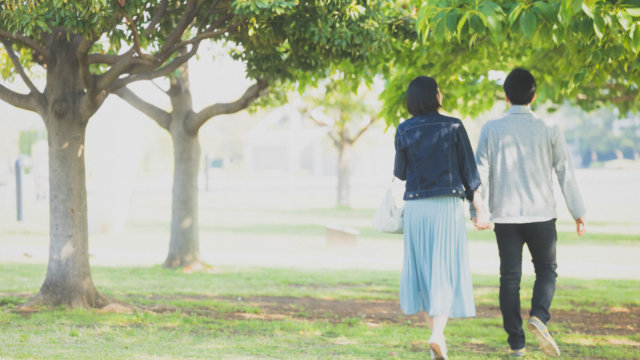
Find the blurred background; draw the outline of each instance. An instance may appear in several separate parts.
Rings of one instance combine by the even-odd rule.
[[[367,91],[366,109],[354,123],[364,130],[349,152],[348,173],[350,184],[348,193],[338,200],[338,170],[343,163],[331,134],[332,116],[318,113],[309,95],[291,94],[287,105],[216,117],[200,129],[202,152],[199,178],[200,246],[203,259],[214,267],[219,264],[289,267],[399,269],[402,261],[402,236],[376,233],[369,222],[385,190],[391,185],[394,152],[393,143],[394,130],[375,118],[380,108],[377,97],[385,84],[376,83]],[[91,264],[114,265],[160,265],[166,254],[170,235],[173,156],[170,136],[154,122],[113,95],[89,122],[86,143],[86,158]],[[560,239],[560,275],[600,278],[640,278],[640,216],[636,208],[640,201],[640,116],[605,108],[590,113],[565,105],[552,108],[539,103],[534,112],[560,124],[565,133],[577,178],[588,209],[589,235],[578,239],[561,195],[557,193]],[[0,262],[47,263],[49,241],[47,139],[44,125],[38,116],[0,102]],[[189,64],[195,111],[211,103],[234,101],[252,83],[244,79],[244,67],[227,56],[213,44]],[[477,233],[470,229],[473,273],[497,274],[497,254],[491,232]],[[482,125],[507,109],[505,103],[497,103],[492,110],[475,119],[463,119],[474,148]],[[170,105],[157,88],[168,87],[161,81],[137,84],[134,89],[168,109]],[[336,228],[346,239],[331,243],[328,233]],[[22,217],[18,220],[17,178],[20,182]],[[395,182],[395,195],[400,198],[403,184]]]

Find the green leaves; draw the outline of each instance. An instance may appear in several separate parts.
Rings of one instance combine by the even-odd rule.
[[[626,11],[619,11],[616,15],[619,23],[622,27],[625,30],[629,30],[630,27],[633,21],[633,20],[630,14]]]
[[[525,7],[525,3],[519,3],[511,9],[507,18],[509,23],[509,25],[513,25],[519,16],[522,11]]]
[[[455,34],[457,30],[458,22],[457,23],[458,15],[458,9],[453,9],[453,10],[449,12],[446,18],[446,27],[447,31],[451,34]]]
[[[638,24],[634,24],[634,28],[631,35],[631,48],[634,52],[636,55],[640,53],[640,28]]]
[[[640,17],[640,7],[630,7],[625,9],[625,11],[631,16],[636,17]]]
[[[246,62],[248,77],[297,83],[301,91],[308,86],[312,86],[320,79],[326,77],[329,71],[339,70],[345,78],[368,81],[378,72],[384,72],[395,52],[393,48],[396,39],[416,39],[414,24],[405,21],[408,11],[394,2],[386,1],[371,1],[299,0],[295,2],[268,1],[269,6],[265,7],[252,0],[237,0],[233,2],[236,22],[249,24],[238,33],[231,35],[226,39],[242,48],[236,57]],[[274,11],[277,6],[282,6],[282,14]]]
[[[555,24],[558,20],[557,9],[553,6],[546,2],[542,1],[537,1],[533,3],[533,9],[538,14],[538,18],[542,18],[550,23]]]
[[[445,108],[450,107],[464,115],[473,115],[491,106],[501,93],[499,85],[487,80],[490,70],[508,71],[516,65],[531,69],[539,81],[539,99],[560,102],[568,100],[590,109],[609,103],[617,106],[622,110],[640,107],[633,102],[640,88],[640,64],[637,60],[640,53],[640,0],[550,0],[524,1],[498,0],[440,0],[415,3],[421,6],[416,25],[422,40],[420,44],[408,44],[408,48],[399,55],[404,61],[397,60],[389,85],[383,95],[385,99],[384,113],[389,124],[393,124],[406,114],[404,107],[404,92],[409,82],[417,75],[432,75],[437,79],[445,96]],[[621,90],[614,95],[611,89],[614,85]]]
[[[530,12],[524,12],[520,17],[519,22],[520,28],[523,34],[528,37],[532,37],[536,29],[537,25],[537,19],[534,13]]]
[[[504,12],[502,8],[496,4],[490,1],[485,1],[480,4],[479,9],[479,16],[483,22],[489,29],[491,33],[494,37],[499,34],[502,30],[502,24],[504,16]]]
[[[487,33],[495,43],[501,39],[505,14],[504,9],[493,1],[480,1],[476,2],[448,0],[444,1],[426,2],[421,8],[416,23],[416,28],[421,35],[423,42],[433,41],[439,43],[455,39],[460,43],[464,43],[470,46]],[[467,33],[471,35],[468,39],[463,37]]]

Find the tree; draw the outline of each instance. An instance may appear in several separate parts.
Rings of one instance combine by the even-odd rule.
[[[399,55],[391,66],[390,84],[383,95],[385,100],[384,115],[389,124],[394,124],[407,115],[404,105],[404,92],[408,83],[416,76],[425,74],[435,76],[445,95],[445,107],[453,108],[462,114],[473,116],[491,107],[497,99],[504,99],[498,82],[491,80],[491,71],[508,71],[517,65],[531,69],[537,78],[539,103],[548,100],[557,103],[567,100],[588,110],[611,104],[619,108],[621,115],[637,108],[637,100],[640,95],[640,64],[637,60],[640,49],[640,2],[636,0],[605,1],[601,0],[546,0],[525,2],[505,0],[485,1],[437,0],[412,2],[416,9],[413,15],[419,35],[412,41],[397,43]]]
[[[378,119],[376,115],[378,111],[375,101],[371,101],[371,97],[377,95],[367,91],[367,86],[363,84],[355,86],[341,78],[327,83],[323,88],[323,94],[312,92],[304,98],[308,108],[302,109],[317,126],[328,128],[328,135],[338,152],[337,180],[337,206],[350,207],[350,177],[353,164],[352,152],[354,145],[361,137]]]
[[[232,103],[211,105],[196,113],[192,106],[188,80],[187,64],[170,76],[170,88],[167,92],[172,102],[172,112],[167,112],[143,100],[127,88],[120,89],[117,94],[153,119],[170,133],[174,147],[174,175],[171,235],[169,253],[164,265],[168,267],[200,267],[202,263],[199,252],[197,204],[197,177],[200,152],[198,129],[214,116],[232,113],[245,109],[265,93],[266,86],[271,85],[271,97],[263,98],[260,105],[275,104],[285,89],[294,86],[302,89],[335,69],[373,61],[367,54],[383,51],[386,44],[392,40],[393,20],[403,13],[383,2],[370,2],[364,7],[355,2],[344,4],[329,1],[325,3],[308,1],[302,4],[265,2],[247,2],[236,6],[233,12],[251,17],[251,25],[243,32],[228,35],[224,39],[231,48],[231,55],[246,63],[248,71],[248,76],[256,81],[242,97]],[[356,77],[356,73],[352,71],[351,76]]]
[[[592,162],[605,161],[623,157],[634,159],[638,159],[638,144],[640,140],[640,120],[631,114],[624,117],[617,113],[617,109],[609,107],[598,109],[588,113],[580,109],[571,108],[565,106],[559,110],[559,116],[574,119],[574,123],[567,134],[567,141],[573,143],[582,156],[582,165],[588,167]]]
[[[172,109],[168,112],[144,100],[126,87],[120,89],[116,93],[131,105],[147,115],[171,135],[174,152],[171,234],[168,254],[163,266],[171,268],[182,267],[199,268],[203,265],[199,249],[198,220],[198,192],[197,181],[201,151],[198,132],[202,125],[212,118],[219,115],[234,113],[246,108],[261,95],[261,91],[267,87],[267,82],[259,79],[255,84],[248,88],[242,96],[234,102],[213,104],[198,112],[194,111],[190,92],[188,64],[184,63],[175,73],[170,76],[170,88],[166,93],[171,101]]]
[[[233,56],[246,62],[248,76],[254,79],[302,79],[302,84],[314,81],[314,75],[332,64],[344,60],[355,62],[365,59],[368,53],[382,51],[386,43],[383,39],[395,25],[387,17],[390,7],[383,2],[351,2],[310,0],[286,1],[246,0],[166,0],[158,1],[145,0],[91,1],[67,0],[17,1],[0,2],[0,39],[3,45],[2,77],[11,78],[17,73],[29,89],[27,94],[19,93],[0,83],[0,99],[18,107],[38,113],[47,127],[49,141],[50,187],[50,252],[46,278],[38,294],[29,302],[27,306],[58,305],[100,307],[112,301],[98,292],[91,278],[88,253],[87,213],[84,162],[84,141],[87,122],[100,107],[108,95],[135,81],[147,80],[170,74],[197,52],[200,42],[206,39],[223,39],[237,45]],[[46,87],[38,90],[29,77],[28,70],[39,65],[46,71]]]
[[[228,16],[216,14],[205,18],[216,26],[206,27],[186,40],[181,40],[185,30],[207,9],[202,2],[189,1],[184,4],[165,1],[156,7],[147,6],[153,2],[135,1],[115,3],[103,1],[53,1],[29,2],[15,1],[0,4],[0,36],[4,49],[3,54],[29,89],[29,94],[20,94],[0,84],[0,99],[18,107],[38,113],[47,127],[49,147],[50,211],[50,247],[47,274],[39,292],[27,306],[57,305],[101,307],[113,301],[97,292],[90,274],[88,250],[87,215],[84,158],[84,144],[87,122],[103,103],[109,93],[131,82],[166,74],[174,69],[195,53],[201,40],[234,25]],[[42,91],[34,85],[26,72],[29,68],[40,64],[46,71],[46,86]],[[146,53],[142,48],[148,42],[156,45],[152,52]],[[122,43],[128,41],[131,45],[127,51],[119,52]],[[186,48],[187,54],[178,56],[177,51]],[[12,75],[4,69],[3,76]]]

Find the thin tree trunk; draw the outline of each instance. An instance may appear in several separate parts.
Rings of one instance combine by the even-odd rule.
[[[169,129],[173,142],[174,152],[174,168],[172,198],[172,212],[171,235],[168,255],[163,266],[171,268],[180,267],[201,268],[203,264],[200,254],[199,246],[198,201],[198,187],[197,183],[201,150],[197,130],[189,131],[187,125],[194,115],[188,76],[188,65],[184,64],[176,75],[171,78],[171,87],[169,91],[173,109]]]
[[[172,213],[171,236],[168,256],[164,264],[166,268],[185,267],[198,268],[202,266],[202,260],[200,256],[199,245],[198,218],[198,187],[197,183],[201,150],[198,135],[188,133],[185,129],[184,120],[174,119],[171,124],[170,131],[172,137],[174,150],[174,166],[172,200]]]
[[[76,57],[78,37],[72,35],[70,41],[63,35],[53,37],[51,47],[54,59],[47,65],[47,86],[45,90],[48,107],[42,115],[48,131],[49,157],[50,213],[50,242],[48,266],[45,280],[38,294],[23,306],[27,307],[54,306],[64,305],[72,307],[102,307],[112,301],[98,293],[91,278],[88,249],[87,205],[84,150],[86,125],[89,118],[95,111],[93,106],[89,106],[78,75],[78,62]]]
[[[350,183],[350,179],[352,163],[352,146],[345,141],[341,141],[338,145],[338,173],[337,196],[337,205],[339,206],[350,207],[350,191],[351,187]]]
[[[251,102],[260,96],[260,92],[267,87],[268,83],[259,79],[257,83],[248,88],[242,96],[235,101],[228,103],[220,103],[209,106],[194,114],[189,84],[188,63],[184,63],[175,73],[170,76],[170,88],[167,94],[170,98],[173,110],[169,113],[145,101],[126,88],[120,90],[116,93],[130,104],[149,116],[170,133],[174,148],[174,172],[173,183],[171,235],[168,254],[163,266],[172,268],[177,267],[201,268],[204,264],[201,259],[199,248],[198,217],[198,190],[197,183],[201,150],[198,135],[199,128],[208,120],[218,115],[234,113],[246,108]]]

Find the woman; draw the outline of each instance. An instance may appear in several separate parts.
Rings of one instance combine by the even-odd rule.
[[[473,193],[480,185],[479,175],[467,134],[460,120],[439,114],[442,98],[436,82],[433,78],[422,76],[411,81],[407,93],[407,109],[414,116],[398,126],[395,139],[396,152],[394,170],[394,176],[406,181],[405,204],[403,217],[404,237],[404,261],[400,289],[400,301],[403,312],[410,314],[425,311],[428,325],[431,331],[429,342],[432,358],[447,359],[444,331],[448,318],[475,317],[475,309],[468,255],[463,198],[473,202]]]

